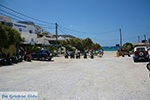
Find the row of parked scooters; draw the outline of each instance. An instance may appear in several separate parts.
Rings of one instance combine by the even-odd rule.
[[[3,65],[10,65],[10,64],[22,62],[23,60],[27,61],[31,61],[31,59],[32,59],[30,54],[15,54],[15,53],[11,56],[10,56],[9,52],[6,56],[6,54],[1,54],[0,57],[0,66]]]
[[[80,59],[80,52],[74,53],[76,52],[72,52],[69,54],[67,51],[64,56],[65,58],[69,58],[69,55],[71,59],[73,58]],[[86,59],[87,59],[87,53],[85,51],[83,54],[83,58]],[[94,59],[94,55],[92,51],[89,56],[90,56],[91,59]]]

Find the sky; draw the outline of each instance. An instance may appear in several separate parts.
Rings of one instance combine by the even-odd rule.
[[[51,23],[58,23],[59,27],[58,34],[64,34],[71,35],[84,39],[88,37],[92,39],[94,43],[98,43],[102,46],[115,46],[115,45],[120,43],[120,33],[119,29],[121,29],[122,33],[123,43],[130,42],[134,43],[138,42],[138,36],[140,36],[140,40],[144,39],[144,35],[146,35],[146,39],[150,38],[150,0],[0,0],[0,4],[1,4],[19,12],[37,19],[45,21]],[[48,24],[50,25],[42,26],[44,28],[51,33],[55,33],[55,24]],[[0,6],[0,9],[4,10],[13,14],[16,14],[12,12]],[[36,23],[36,22],[36,21],[28,18],[28,21],[32,21]],[[37,23],[40,23],[45,25],[45,23],[37,22]],[[16,15],[22,17],[24,16],[18,15]],[[48,28],[46,27],[50,28],[52,29],[46,29]],[[0,11],[1,13],[5,13],[3,12]]]

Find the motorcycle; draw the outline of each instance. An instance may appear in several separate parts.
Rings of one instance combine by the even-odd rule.
[[[0,63],[0,65],[6,65],[7,63],[6,55],[5,54],[1,54]]]
[[[76,59],[78,59],[79,58],[80,60],[80,54],[79,51],[76,55]]]
[[[16,54],[17,59],[18,57],[18,62],[22,62],[22,61],[24,58],[24,56],[19,54]]]
[[[12,59],[12,63],[18,63],[18,58],[17,55],[16,57],[14,53],[11,58]]]
[[[69,55],[67,51],[64,56],[66,58],[68,58]]]
[[[12,60],[9,53],[8,53],[6,57],[7,64],[10,64],[8,65],[12,64]]]
[[[24,59],[26,61],[31,61],[32,57],[31,54],[25,54]]]
[[[70,58],[75,58],[73,51],[71,54],[70,52]]]
[[[94,59],[94,54],[92,52],[90,55],[91,59]]]
[[[85,52],[83,56],[85,60],[86,58],[87,60],[87,54]]]

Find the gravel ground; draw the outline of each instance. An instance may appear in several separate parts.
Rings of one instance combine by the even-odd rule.
[[[89,59],[65,59],[62,57],[55,57],[53,61],[47,62],[49,61],[40,61],[24,62],[16,64],[10,66],[6,66],[0,67],[0,91],[33,91],[38,92],[39,100],[150,100],[150,82],[149,73],[146,67],[147,62],[142,62],[134,63],[132,57],[118,57],[120,58],[115,57],[116,52],[106,52],[102,58],[95,57],[94,59],[87,58]]]

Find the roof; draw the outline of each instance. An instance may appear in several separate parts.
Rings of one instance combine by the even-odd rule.
[[[51,38],[53,38],[49,35],[48,35],[37,33],[37,35],[42,37],[45,36]]]
[[[150,45],[149,43],[132,43],[132,45],[137,46],[146,46]]]
[[[58,37],[61,36],[61,37],[65,37],[76,38],[75,36],[69,35],[58,35]]]

